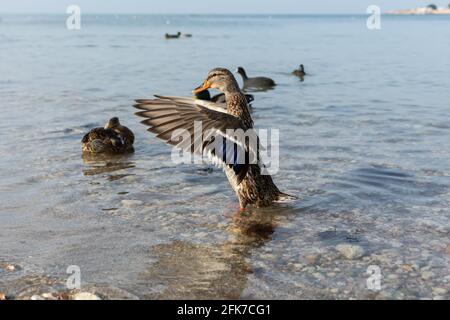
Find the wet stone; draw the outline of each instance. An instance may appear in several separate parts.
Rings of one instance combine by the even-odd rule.
[[[422,279],[427,280],[431,279],[434,275],[432,272],[428,271],[423,271],[421,274]]]
[[[394,280],[398,279],[398,275],[393,274],[389,274],[387,277],[387,279]]]
[[[20,266],[12,264],[10,264],[6,266],[5,269],[7,271],[17,271],[21,269]]]
[[[44,299],[49,300],[57,300],[57,296],[56,298],[52,293],[44,293],[41,295]]]
[[[320,280],[324,280],[325,278],[321,273],[315,272],[317,273],[313,273],[313,275],[316,279]]]
[[[304,265],[299,263],[295,263],[294,265],[293,263],[293,267],[297,270],[301,270],[304,266]]]
[[[446,289],[437,287],[435,289],[434,287],[432,291],[433,293],[433,294],[437,296],[441,296],[446,295],[448,291]]]
[[[406,272],[412,272],[414,269],[412,265],[405,264],[401,266],[401,270],[405,271]]]
[[[319,262],[320,256],[319,254],[310,254],[305,257],[306,261],[309,266],[313,266],[317,264]]]
[[[75,294],[70,298],[73,300],[102,300],[97,295],[87,292],[80,292]]]
[[[124,207],[131,208],[137,207],[143,205],[143,202],[139,200],[122,200],[121,202]]]
[[[358,259],[362,257],[365,253],[364,249],[360,246],[359,245],[345,244],[341,244],[336,246],[336,250],[344,257],[347,259],[352,260]]]

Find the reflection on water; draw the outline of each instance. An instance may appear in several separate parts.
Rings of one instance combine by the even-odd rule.
[[[83,153],[82,158],[84,163],[83,172],[84,176],[89,176],[103,174],[136,167],[135,166],[135,162],[131,161],[133,155],[131,154],[110,155],[106,154],[93,154]],[[112,181],[120,179],[130,175],[128,174],[112,174],[108,176],[108,179]]]
[[[197,244],[176,240],[172,242],[155,246],[150,251],[157,261],[148,269],[139,276],[140,285],[149,288],[153,288],[153,292],[148,294],[145,298],[160,299],[240,299],[246,286],[248,274],[253,273],[252,265],[248,259],[254,249],[262,246],[269,241],[276,225],[276,216],[272,214],[266,214],[259,212],[245,215],[235,214],[231,217],[227,230],[230,235],[230,239],[222,243],[212,244]]]

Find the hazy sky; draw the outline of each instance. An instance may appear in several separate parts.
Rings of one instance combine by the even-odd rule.
[[[395,9],[425,6],[430,3],[434,3],[440,6],[447,6],[450,0],[430,0],[426,1],[414,0],[298,0],[225,0],[219,1],[207,0],[0,0],[0,13],[64,13],[67,6],[71,4],[79,5],[83,13],[274,13],[360,13],[364,14],[367,7],[372,4],[380,6],[382,11]]]

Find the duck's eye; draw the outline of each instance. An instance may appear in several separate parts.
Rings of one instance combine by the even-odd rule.
[[[213,78],[216,78],[214,77],[218,76],[218,74],[213,74],[209,76],[207,80],[209,81],[210,80]]]

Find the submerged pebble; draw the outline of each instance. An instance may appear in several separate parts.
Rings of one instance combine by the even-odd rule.
[[[446,289],[437,287],[432,289],[433,293],[433,294],[437,296],[446,295],[448,291]]]
[[[78,293],[77,293],[72,296],[72,300],[102,300],[97,295],[87,292],[80,292]]]
[[[4,268],[8,271],[13,271],[20,270],[20,267],[16,265],[11,264],[9,265],[8,265]]]
[[[344,257],[347,259],[352,260],[361,258],[365,253],[364,249],[360,246],[359,245],[345,244],[340,244],[336,246],[336,250]]]
[[[423,271],[421,274],[422,279],[426,280],[430,279],[435,275],[432,272],[428,271]]]
[[[41,296],[47,300],[57,300],[57,296],[56,298],[52,293],[43,293]]]
[[[320,273],[317,272],[313,273],[313,275],[316,279],[320,280],[324,280],[326,278]]]
[[[310,266],[316,265],[318,262],[320,258],[320,255],[318,254],[310,254],[305,257],[306,259],[307,264]]]
[[[121,202],[124,207],[131,208],[137,207],[143,205],[143,202],[139,200],[122,200]]]

